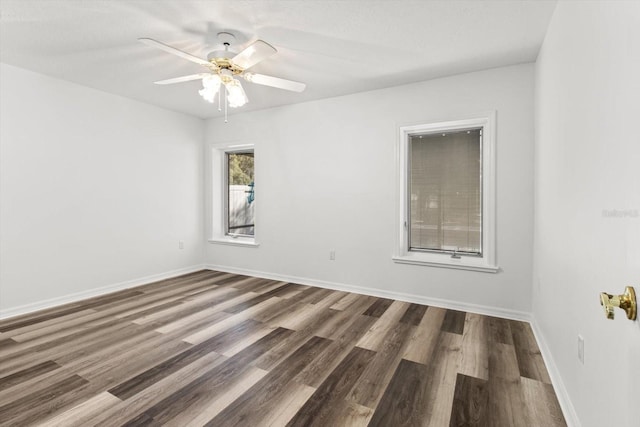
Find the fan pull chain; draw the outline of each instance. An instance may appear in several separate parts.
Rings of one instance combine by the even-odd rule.
[[[224,92],[224,98],[225,96],[224,105],[225,109],[224,114],[224,118],[225,116],[224,122],[226,123],[228,122],[227,117],[227,110],[228,106],[227,93],[226,86],[224,83],[222,86],[222,92]],[[226,42],[224,43],[225,53],[228,53],[229,49],[230,43]]]
[[[225,118],[224,122],[226,123],[228,122],[227,117],[227,110],[228,106],[227,93],[226,88],[223,88],[224,96],[225,97],[224,104],[224,112]]]

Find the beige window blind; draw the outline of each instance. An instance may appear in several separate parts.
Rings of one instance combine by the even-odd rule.
[[[482,128],[437,133],[410,135],[409,161],[410,225],[409,250],[415,250],[453,252],[478,256],[482,254]]]

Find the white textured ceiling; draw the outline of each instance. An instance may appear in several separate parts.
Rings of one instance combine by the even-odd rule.
[[[201,57],[217,47],[214,36],[220,31],[234,32],[238,40],[237,51],[259,37],[275,46],[278,53],[252,68],[256,72],[306,82],[307,90],[300,94],[242,82],[251,101],[238,112],[294,103],[386,87],[444,76],[535,60],[556,2],[540,0],[462,1],[347,0],[337,1],[283,0],[278,1],[100,0],[0,0],[0,61],[126,97],[204,118],[218,115],[217,109],[201,99],[197,92],[201,85],[198,81],[166,86],[153,85],[153,81],[201,72],[203,67],[139,43],[137,38],[150,37]]]

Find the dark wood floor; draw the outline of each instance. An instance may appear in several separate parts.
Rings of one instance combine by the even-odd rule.
[[[530,327],[527,323],[367,296],[219,272],[203,271],[0,322],[0,426],[39,425],[55,426],[132,425],[213,426],[419,426],[548,426],[566,425]]]

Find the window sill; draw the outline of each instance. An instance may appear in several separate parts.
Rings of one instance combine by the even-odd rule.
[[[253,239],[254,238],[238,237],[234,238],[225,236],[225,237],[214,238],[210,238],[207,242],[214,244],[218,244],[234,246],[250,247],[257,248],[260,244]]]
[[[439,259],[431,257],[427,258],[413,255],[403,255],[401,256],[393,256],[392,260],[396,263],[428,266],[444,268],[448,268],[466,270],[493,273],[498,273],[501,268],[498,266],[490,265],[483,262],[470,259],[451,259],[450,257]]]

